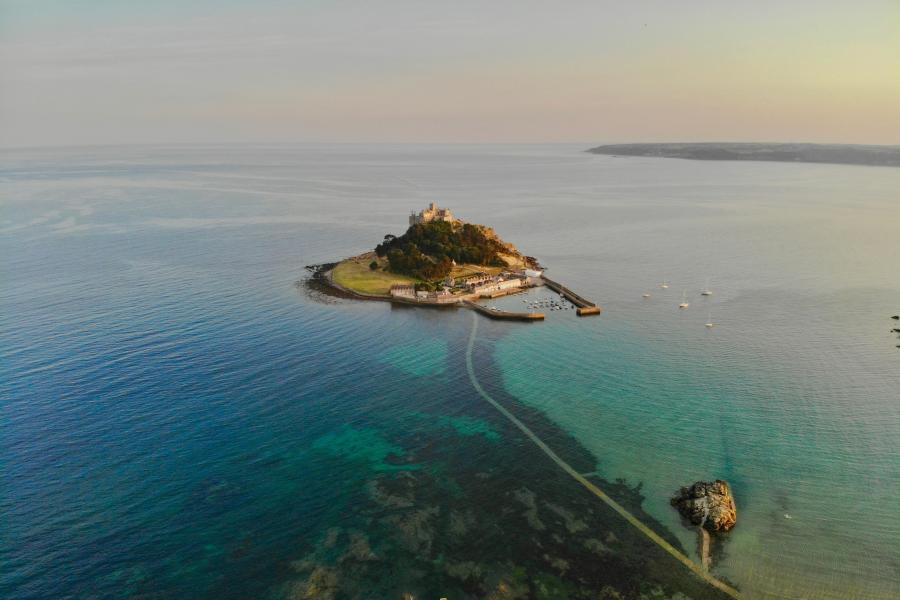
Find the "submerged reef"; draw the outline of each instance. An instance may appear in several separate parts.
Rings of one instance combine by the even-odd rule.
[[[328,460],[333,473],[343,473],[342,501],[309,516],[321,525],[295,540],[293,554],[282,557],[274,567],[278,580],[270,590],[272,598],[299,600],[436,598],[468,599],[727,598],[726,594],[697,576],[565,472],[483,399],[463,388],[454,386],[446,404],[434,403],[405,410],[395,418],[339,426],[322,435],[311,447],[311,460]],[[597,458],[539,411],[523,404],[506,392],[488,346],[474,348],[481,384],[565,460],[673,546],[684,552],[679,540],[643,509],[642,486],[599,478]],[[419,377],[423,389],[436,389],[448,374],[465,372],[464,352],[448,351],[445,369]]]
[[[721,594],[690,573],[602,503],[593,498],[500,421],[491,423],[497,435],[466,435],[446,426],[436,414],[434,427],[394,434],[390,440],[404,462],[422,466],[416,470],[391,470],[373,467],[359,489],[353,512],[344,519],[345,526],[327,528],[303,553],[289,562],[289,578],[280,586],[276,597],[297,600],[356,598],[481,598],[504,599],[545,598],[722,598]],[[591,476],[649,523],[653,519],[641,510],[641,490],[622,481],[606,482]],[[589,471],[588,456],[565,437],[557,440],[570,460]]]

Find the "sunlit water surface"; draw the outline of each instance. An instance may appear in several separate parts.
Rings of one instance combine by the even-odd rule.
[[[468,313],[398,310],[382,303],[325,302],[295,285],[307,266],[370,249],[386,232],[402,232],[408,212],[434,200],[468,221],[486,223],[548,267],[548,273],[604,306],[603,316],[579,319],[570,311],[555,311],[541,324],[511,324],[492,349],[506,392],[547,415],[596,456],[600,476],[642,485],[645,509],[695,553],[695,537],[667,503],[672,491],[697,479],[725,478],[733,485],[740,519],[734,532],[716,542],[716,571],[752,597],[888,598],[900,595],[900,495],[900,351],[890,316],[900,313],[900,169],[826,165],[708,162],[592,156],[573,146],[282,146],[278,147],[102,148],[3,152],[2,157],[2,474],[3,597],[101,596],[153,589],[183,595],[240,590],[229,576],[246,545],[255,566],[241,564],[240,581],[278,581],[274,567],[303,535],[311,539],[343,520],[356,489],[396,451],[387,432],[422,428],[438,412],[459,445],[476,435],[497,437],[485,423],[453,412],[457,396],[477,401],[457,360],[472,320]],[[520,297],[494,303],[521,308]],[[699,296],[708,279],[714,295]],[[684,292],[691,307],[677,309]]]

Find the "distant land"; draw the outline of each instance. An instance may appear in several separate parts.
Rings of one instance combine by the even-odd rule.
[[[900,167],[900,145],[851,145],[829,144],[787,143],[637,143],[604,145],[586,150],[591,153],[609,155],[676,158],[699,160],[760,161],[821,163]]]

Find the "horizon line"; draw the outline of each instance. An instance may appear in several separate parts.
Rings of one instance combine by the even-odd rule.
[[[584,145],[586,150],[600,146],[627,145],[696,144],[735,144],[758,145],[773,144],[788,145],[831,146],[857,146],[891,148],[900,148],[900,143],[824,142],[792,141],[736,141],[732,140],[672,141],[605,141],[601,142],[579,141],[329,141],[321,140],[289,141],[158,141],[136,142],[100,142],[27,145],[0,145],[0,151],[78,148],[148,147],[157,146],[298,146],[302,145],[335,146],[390,146],[499,146],[538,146]]]

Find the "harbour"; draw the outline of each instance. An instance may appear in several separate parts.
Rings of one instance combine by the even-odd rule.
[[[580,316],[598,315],[602,312],[602,308],[589,300],[584,298],[567,287],[557,282],[546,277],[542,277],[543,281],[546,286],[562,295],[570,302],[577,307],[576,314]]]

